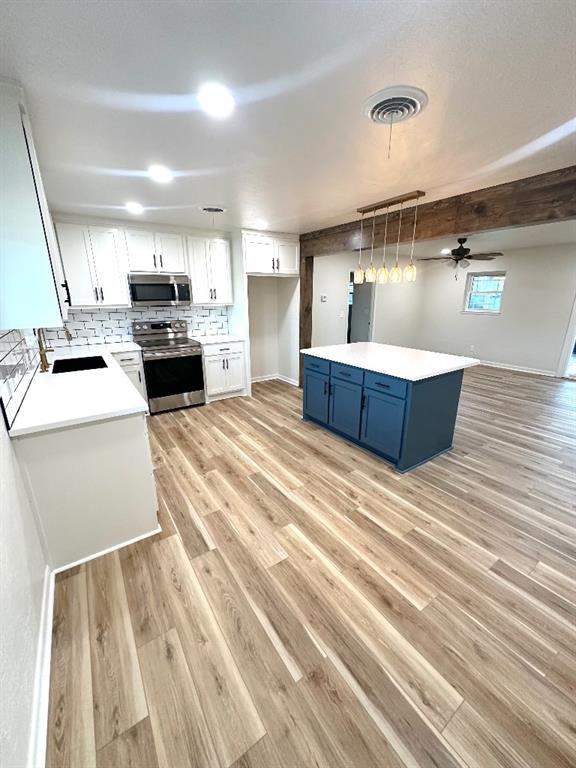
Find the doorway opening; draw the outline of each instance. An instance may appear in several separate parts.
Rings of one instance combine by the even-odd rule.
[[[348,297],[348,313],[347,336],[347,343],[371,341],[372,337],[372,318],[374,294],[374,283],[369,283],[355,284],[353,280],[354,272],[349,272]]]

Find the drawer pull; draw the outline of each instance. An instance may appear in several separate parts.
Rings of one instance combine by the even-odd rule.
[[[320,367],[318,363],[309,363],[310,367],[318,368]]]
[[[120,362],[131,362],[135,360],[135,358],[130,357],[128,358],[120,358]]]
[[[352,375],[348,372],[342,371],[338,371],[338,375],[346,377],[350,377]]]
[[[380,382],[375,382],[376,385],[383,388],[389,389],[391,385]]]
[[[228,347],[226,348],[219,348],[220,353],[221,352],[226,351],[230,351],[230,348]]]

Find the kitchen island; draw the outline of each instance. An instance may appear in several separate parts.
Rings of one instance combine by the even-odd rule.
[[[405,472],[451,449],[464,369],[479,364],[477,359],[369,342],[360,342],[300,350],[304,357],[304,383],[303,418],[319,424],[389,461],[401,472]]]
[[[130,345],[103,345],[65,348],[50,354],[50,371],[43,373],[37,370],[9,432],[12,439],[44,538],[50,567],[59,570],[158,532],[157,503],[146,421],[149,406],[113,356],[133,349]],[[82,367],[81,359],[98,360],[101,367],[54,373],[54,362],[75,361]]]

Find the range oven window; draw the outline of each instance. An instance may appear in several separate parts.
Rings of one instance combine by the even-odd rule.
[[[204,386],[201,354],[181,357],[170,357],[144,361],[145,376],[148,395],[149,398],[155,398],[202,390]]]
[[[162,283],[134,282],[130,284],[131,298],[133,302],[167,302],[165,303],[175,302],[177,299],[176,285],[171,283]],[[189,299],[189,291],[188,293],[188,301]]]

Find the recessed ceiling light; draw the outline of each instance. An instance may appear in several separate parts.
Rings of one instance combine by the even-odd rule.
[[[450,255],[451,253],[451,249],[449,248],[443,248],[440,253],[442,254],[440,255]]]
[[[140,215],[144,212],[144,208],[139,202],[130,201],[125,204],[125,209],[130,213],[136,215]]]
[[[223,118],[227,117],[233,112],[235,105],[235,100],[229,89],[224,85],[217,83],[206,83],[200,87],[197,96],[200,107],[208,115],[215,118]]]
[[[161,183],[168,183],[172,181],[174,177],[173,173],[170,169],[165,166],[157,164],[154,164],[148,167],[148,176],[154,181]]]

